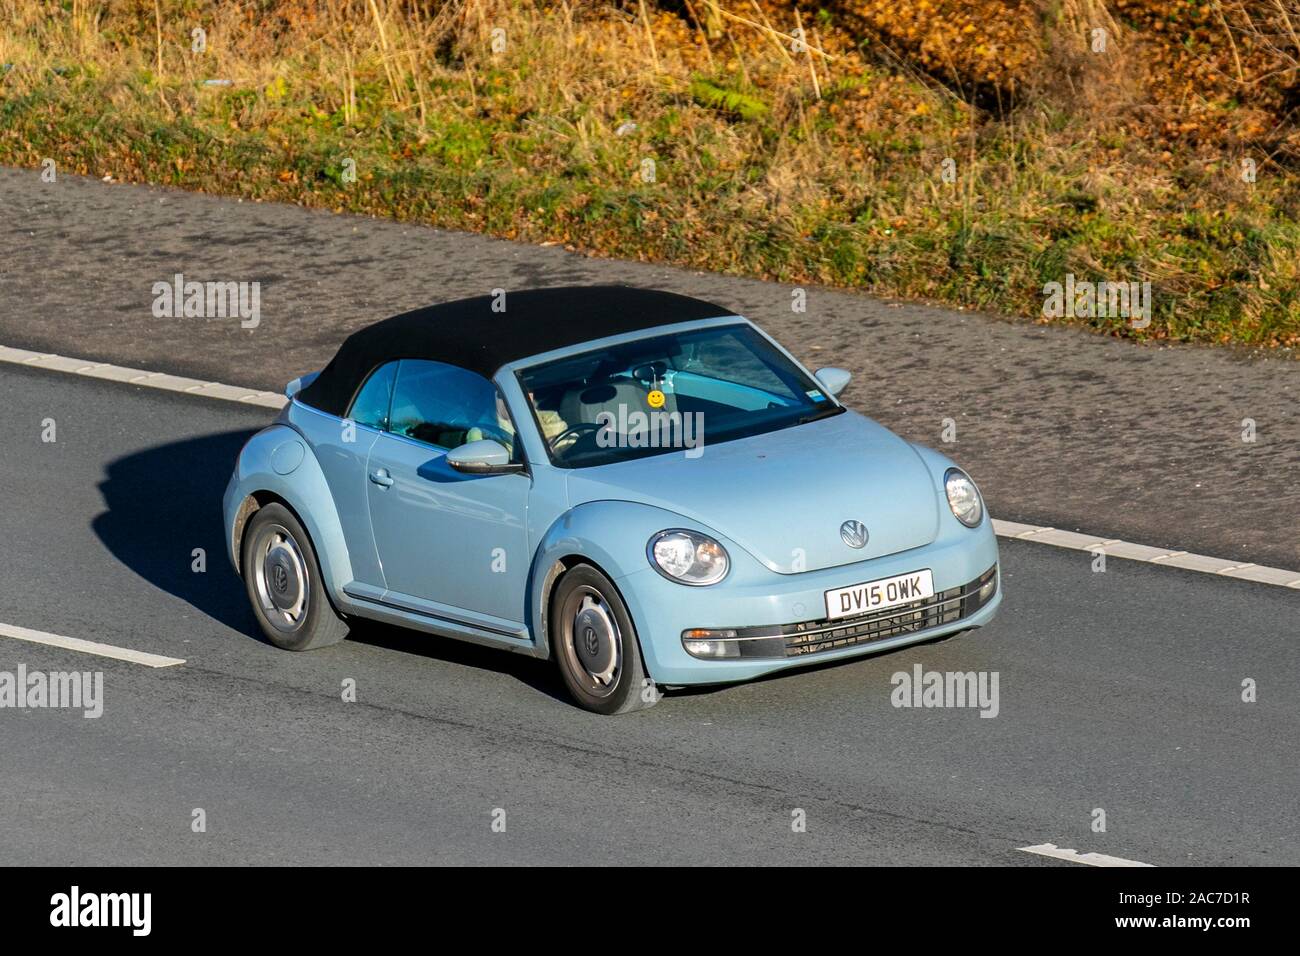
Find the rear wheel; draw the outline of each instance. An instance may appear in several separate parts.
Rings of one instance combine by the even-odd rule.
[[[556,584],[550,604],[548,627],[559,669],[570,694],[579,705],[596,713],[616,715],[646,708],[660,700],[661,692],[646,673],[637,637],[626,607],[610,579],[590,565],[580,564],[566,572]]]
[[[262,631],[272,644],[285,650],[302,651],[330,645],[342,640],[348,635],[348,626],[335,612],[325,592],[319,565],[309,537],[294,515],[281,504],[271,503],[258,510],[251,519],[244,535],[241,567],[252,607]]]

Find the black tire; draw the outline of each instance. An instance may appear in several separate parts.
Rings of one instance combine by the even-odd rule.
[[[661,691],[647,675],[635,630],[625,605],[613,584],[604,574],[588,564],[578,564],[563,574],[555,586],[548,611],[548,630],[553,654],[570,695],[580,707],[604,715],[624,714],[653,706],[662,696]]]
[[[349,627],[334,609],[324,588],[322,574],[310,537],[291,511],[279,503],[271,503],[256,511],[243,534],[241,563],[246,589],[254,614],[263,633],[272,644],[284,650],[303,651],[336,644],[347,636]]]

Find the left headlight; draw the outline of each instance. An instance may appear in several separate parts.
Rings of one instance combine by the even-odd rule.
[[[983,515],[983,508],[981,496],[973,481],[964,472],[957,468],[951,468],[945,473],[944,484],[946,495],[951,511],[958,520],[968,527],[973,528],[979,524]]]
[[[666,577],[683,584],[701,586],[714,584],[723,579],[729,570],[729,557],[724,547],[714,539],[701,533],[684,529],[669,529],[655,534],[647,544],[647,555],[652,566]]]

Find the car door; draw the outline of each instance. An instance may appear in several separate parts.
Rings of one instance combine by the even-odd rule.
[[[376,595],[383,591],[383,578],[373,542],[367,490],[366,470],[370,449],[385,428],[397,363],[391,362],[373,371],[355,397],[343,419],[301,404],[295,413],[295,422],[311,443],[327,483],[340,520],[354,577],[348,590]]]
[[[369,508],[374,541],[391,603],[497,630],[515,631],[524,627],[525,590],[530,561],[525,514],[532,480],[524,473],[474,476],[457,472],[446,463],[446,451],[472,440],[491,438],[503,442],[518,456],[513,425],[495,386],[480,375],[441,362],[402,359],[398,364],[387,428],[372,445],[367,466]]]

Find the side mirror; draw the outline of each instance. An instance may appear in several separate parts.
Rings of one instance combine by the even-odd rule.
[[[517,473],[522,472],[525,467],[520,463],[511,461],[510,452],[498,442],[488,439],[483,439],[465,444],[449,451],[446,456],[447,464],[457,472],[472,475],[487,475]]]
[[[815,373],[815,378],[832,397],[837,397],[844,389],[851,379],[851,373],[846,369],[834,367],[819,368]]]

